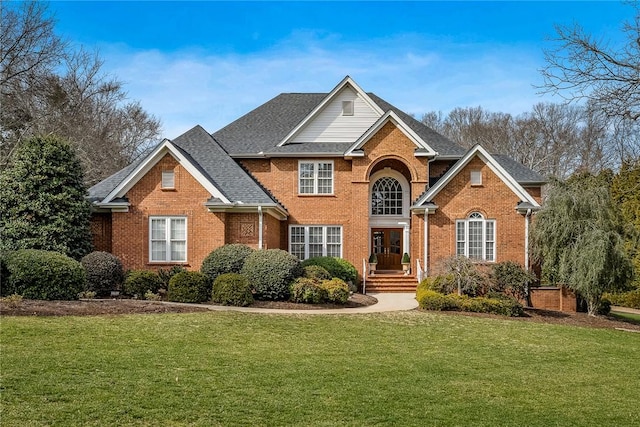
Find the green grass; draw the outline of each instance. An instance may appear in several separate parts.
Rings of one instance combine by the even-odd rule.
[[[638,361],[640,334],[618,331],[419,312],[350,316],[270,315],[224,312],[188,314],[135,315],[118,317],[66,317],[62,318],[4,317],[0,320],[1,426],[74,425],[129,425],[152,426],[170,425],[331,426],[338,425],[451,426],[565,426],[640,425],[640,368]]]
[[[627,313],[623,312],[611,311],[610,315],[618,319],[632,323],[636,324],[640,324],[640,314]]]

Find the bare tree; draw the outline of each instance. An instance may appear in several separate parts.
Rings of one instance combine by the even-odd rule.
[[[635,12],[633,20],[623,23],[623,30],[626,40],[625,46],[613,47],[607,41],[597,40],[577,24],[571,27],[563,26],[556,26],[555,47],[545,51],[546,66],[541,70],[545,83],[541,88],[543,93],[558,94],[569,101],[587,100],[595,107],[601,108],[606,114],[636,121],[640,118],[640,5],[636,2],[632,2]]]
[[[0,167],[4,168],[10,161],[16,148],[29,136],[54,134],[68,140],[76,152],[82,164],[87,184],[93,184],[118,170],[143,153],[157,142],[160,131],[160,122],[144,110],[139,103],[128,100],[122,84],[118,79],[104,73],[102,61],[97,53],[91,53],[82,48],[73,49],[54,34],[54,19],[47,15],[45,4],[38,2],[24,2],[18,7],[10,7],[3,2],[1,47],[2,61],[0,72],[2,80],[0,123]]]

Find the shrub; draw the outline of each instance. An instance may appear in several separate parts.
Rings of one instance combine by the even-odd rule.
[[[201,268],[201,272],[208,276],[212,283],[220,274],[231,273],[240,273],[244,265],[246,258],[255,251],[248,246],[241,244],[227,244],[216,249],[209,254],[203,261]]]
[[[164,289],[168,289],[170,281],[172,277],[179,273],[188,271],[186,268],[180,265],[175,265],[170,268],[166,269],[159,269],[157,272],[158,275],[163,284]]]
[[[108,294],[111,290],[118,289],[121,285],[124,278],[124,272],[122,263],[117,257],[107,252],[94,251],[82,258],[81,262],[86,271],[87,277],[87,289],[94,292],[98,295],[103,295]]]
[[[6,261],[6,259],[7,253],[0,251],[0,288],[2,288],[3,284],[7,284],[9,277],[9,272],[7,268]]]
[[[254,299],[251,291],[251,287],[247,278],[241,274],[233,273],[227,273],[218,276],[213,284],[212,297],[212,301],[217,304],[232,306],[247,306],[253,303]]]
[[[610,314],[611,310],[611,302],[607,299],[601,299],[597,310],[597,314],[602,315],[606,315]]]
[[[289,298],[291,282],[296,278],[302,276],[302,269],[299,259],[283,250],[277,249],[269,249],[265,250],[253,251],[246,259],[241,273],[247,278],[255,291],[255,298],[263,300],[286,300]]]
[[[132,270],[127,276],[123,285],[123,292],[127,295],[141,299],[145,299],[145,295],[147,291],[154,293],[158,293],[159,289],[163,286],[163,284],[159,277],[155,272],[144,270]]]
[[[306,278],[320,280],[320,281],[325,280],[330,280],[332,277],[326,269],[318,265],[309,265],[304,267],[303,268],[303,277]]]
[[[466,297],[461,297],[451,294],[446,295],[436,291],[426,289],[428,290],[421,290],[417,295],[417,299],[420,308],[428,310],[443,311],[460,309],[460,302]]]
[[[640,289],[637,289],[626,292],[620,293],[605,293],[602,297],[608,299],[611,303],[613,305],[621,306],[631,308],[640,309]]]
[[[94,299],[96,296],[97,295],[95,291],[90,291],[86,290],[79,293],[78,296],[79,299]]]
[[[4,304],[9,308],[14,309],[18,308],[22,303],[23,299],[22,295],[17,294],[13,294],[8,296],[0,298],[0,302]]]
[[[339,278],[346,282],[350,282],[354,283],[357,279],[357,271],[353,265],[347,261],[343,259],[335,257],[313,257],[302,262],[302,267],[313,265],[317,265],[322,267],[328,271],[332,278],[335,277]]]
[[[86,273],[81,263],[61,253],[31,249],[23,249],[7,253],[6,258],[6,266],[9,273],[9,278],[6,283],[3,282],[2,291],[3,295],[19,294],[28,299],[55,300],[73,300],[78,299],[78,294],[86,289]]]
[[[422,280],[419,284],[417,290],[432,290],[444,294],[449,294],[457,291],[454,276],[450,274],[446,275],[430,276]]]
[[[527,289],[536,279],[534,274],[526,270],[518,263],[511,261],[496,263],[492,266],[491,273],[492,288],[497,291],[502,292],[507,292],[519,299],[525,299],[527,296]]]
[[[337,304],[344,304],[348,301],[350,294],[349,286],[342,280],[338,278],[333,278],[333,279],[321,282],[321,286],[326,292],[326,297],[327,301]]]
[[[202,273],[194,271],[183,271],[176,274],[170,279],[167,297],[169,301],[191,303],[196,303],[208,301],[210,299],[212,291],[211,283],[206,276]]]
[[[462,256],[455,256],[445,259],[442,263],[446,273],[452,275],[457,291],[469,296],[475,296],[486,292],[487,279],[478,269],[476,265],[469,258]]]
[[[327,292],[326,290],[319,281],[311,278],[298,278],[293,283],[291,287],[291,301],[299,303],[315,304],[324,303],[327,299]]]

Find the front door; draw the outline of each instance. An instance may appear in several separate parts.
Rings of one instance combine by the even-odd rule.
[[[372,248],[377,257],[377,270],[402,270],[401,262],[403,242],[402,243],[403,228],[374,228],[372,231]]]

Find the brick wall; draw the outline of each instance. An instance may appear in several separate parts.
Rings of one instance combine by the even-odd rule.
[[[94,250],[97,251],[112,252],[112,232],[111,213],[95,213],[91,215],[91,231],[92,233]]]
[[[530,293],[532,306],[539,309],[560,311],[569,312],[577,312],[577,306],[576,295],[570,290],[564,287],[540,287],[538,288],[532,288]]]
[[[456,247],[455,223],[457,219],[466,219],[470,213],[475,211],[479,212],[487,219],[492,219],[496,221],[496,262],[506,261],[510,260],[522,264],[524,263],[525,244],[524,238],[525,230],[524,216],[516,212],[515,208],[520,199],[507,186],[480,158],[476,156],[435,196],[434,203],[439,207],[435,214],[429,216],[429,273],[436,273],[442,260],[456,254]],[[480,170],[482,174],[482,186],[470,186],[470,174],[471,170]]]
[[[225,213],[210,213],[204,205],[211,195],[168,153],[144,176],[128,191],[126,195],[131,205],[129,212],[112,213],[112,253],[121,258],[126,269],[154,269],[163,268],[174,264],[158,263],[151,263],[149,253],[149,216],[185,216],[187,220],[187,261],[184,265],[189,269],[199,269],[202,261],[212,250],[225,242]],[[163,170],[173,170],[175,175],[175,190],[161,190],[161,174]]]

